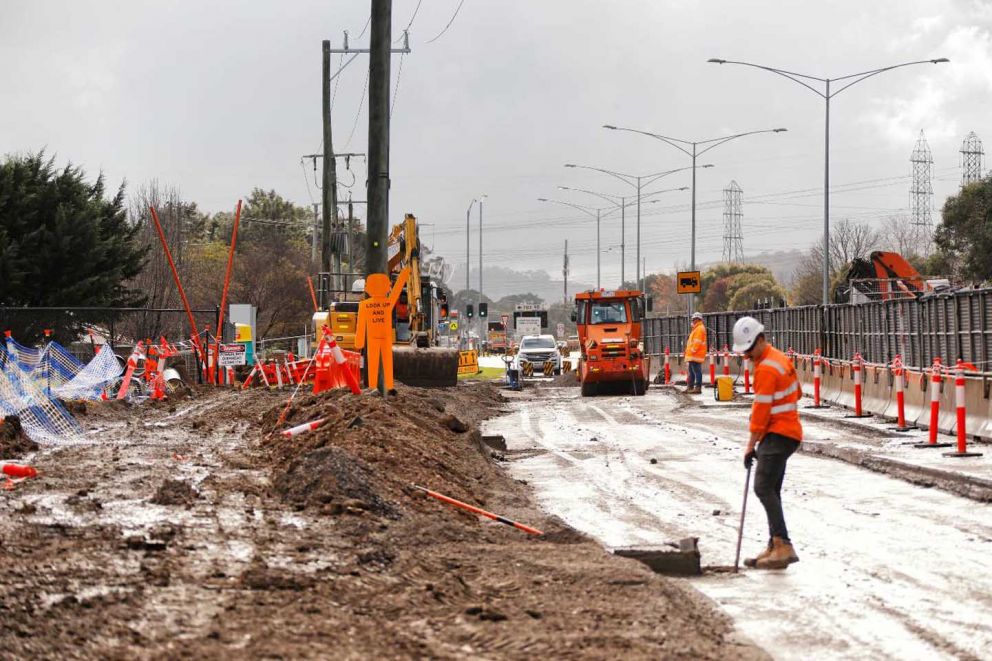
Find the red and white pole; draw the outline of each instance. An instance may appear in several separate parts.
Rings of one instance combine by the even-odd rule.
[[[708,354],[709,367],[710,385],[711,387],[715,387],[716,372],[714,358],[714,352],[710,351]]]
[[[725,345],[723,351],[723,376],[730,376],[730,357],[729,350],[727,345]]]
[[[957,448],[955,452],[944,453],[944,456],[961,458],[982,456],[982,453],[970,452],[967,449],[966,412],[966,398],[964,368],[962,360],[960,358],[957,362],[955,378],[955,396],[957,425]]]
[[[821,408],[821,385],[822,373],[821,350],[817,348],[814,354],[814,408]]]
[[[744,395],[751,394],[750,379],[750,360],[746,355],[743,359],[743,373]]]
[[[941,384],[941,380],[940,371],[941,367],[939,358],[936,358],[931,369],[930,410],[929,445],[937,445],[937,439],[939,415],[939,403]]]
[[[297,435],[315,430],[324,423],[327,419],[319,419],[314,421],[302,424],[281,432],[282,436],[289,438]]]
[[[863,417],[862,398],[862,362],[860,354],[855,354],[852,367],[853,372],[854,384],[855,414],[856,417]]]
[[[893,366],[896,392],[897,410],[897,431],[907,431],[916,427],[914,426],[908,426],[906,422],[905,413],[905,368],[902,362],[901,355],[896,355]]]
[[[671,381],[670,353],[669,347],[666,345],[664,355],[664,384],[669,385]]]

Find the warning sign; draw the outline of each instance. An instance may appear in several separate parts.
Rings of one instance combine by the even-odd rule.
[[[678,272],[677,277],[677,294],[697,294],[701,292],[701,279],[699,271],[688,271],[686,272]]]
[[[480,372],[478,361],[478,354],[476,350],[459,351],[459,361],[458,374],[476,374]]]
[[[247,364],[246,344],[221,344],[219,347],[219,354],[218,365],[221,367],[233,367]]]

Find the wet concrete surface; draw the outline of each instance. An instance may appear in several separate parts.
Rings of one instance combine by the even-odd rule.
[[[783,492],[787,521],[801,561],[784,571],[708,575],[690,582],[734,618],[740,631],[778,658],[984,658],[992,644],[992,508],[968,499],[837,461],[800,453],[791,458]],[[731,406],[717,411],[702,398],[690,399],[666,389],[652,388],[645,397],[580,398],[577,388],[549,388],[512,404],[513,412],[486,424],[483,432],[505,436],[513,474],[530,482],[545,509],[610,547],[655,546],[698,535],[703,565],[733,565],[745,470],[741,463],[748,410]],[[803,416],[807,437],[816,442],[861,444],[888,452],[889,433]],[[750,494],[743,557],[757,553],[767,541],[766,519],[759,502]]]

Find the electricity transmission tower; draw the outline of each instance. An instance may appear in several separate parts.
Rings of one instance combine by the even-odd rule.
[[[723,262],[743,262],[743,242],[741,222],[743,214],[742,207],[742,190],[736,181],[732,180],[728,188],[723,190],[724,200]]]
[[[932,167],[933,161],[931,151],[922,130],[919,138],[914,147],[911,158],[913,176],[910,191],[911,222],[924,246],[928,249],[932,236],[933,227],[932,222]]]
[[[965,137],[960,150],[961,156],[962,178],[962,186],[982,180],[982,175],[983,157],[984,153],[981,139],[972,131]]]

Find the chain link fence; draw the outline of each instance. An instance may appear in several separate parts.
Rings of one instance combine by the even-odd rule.
[[[726,345],[731,346],[733,324],[741,315],[755,316],[766,328],[766,334],[774,345],[784,350],[790,348],[801,354],[812,354],[818,347],[826,357],[849,361],[858,352],[867,362],[888,363],[898,354],[907,366],[928,367],[938,356],[946,365],[960,359],[975,365],[982,371],[989,370],[989,361],[992,356],[992,289],[973,289],[916,298],[869,302],[858,304],[798,307],[732,312],[704,313],[704,320],[709,332],[709,347],[722,349]],[[683,353],[689,331],[689,319],[685,316],[647,318],[644,333],[645,351],[653,355],[663,355],[666,347],[673,353]]]

